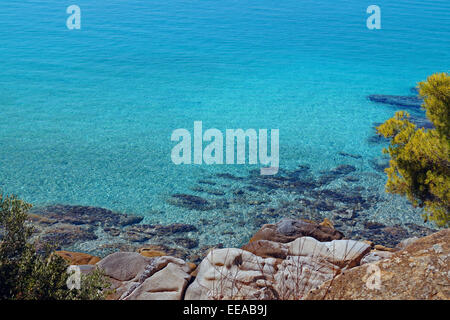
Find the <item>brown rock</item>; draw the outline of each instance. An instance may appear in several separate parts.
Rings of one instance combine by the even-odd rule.
[[[69,264],[74,265],[93,265],[97,263],[97,262],[101,260],[99,257],[94,256],[84,253],[77,252],[63,251],[57,251],[54,253],[65,259]]]
[[[305,236],[312,237],[319,241],[329,241],[341,239],[345,236],[335,229],[325,225],[321,225],[311,221],[288,219],[284,219],[275,224],[265,224],[250,240],[250,242],[261,240],[266,240],[283,243],[291,242],[297,238]]]
[[[166,253],[162,251],[154,250],[147,248],[142,248],[137,251],[142,255],[146,257],[155,257],[164,256],[168,255]]]
[[[189,267],[190,268],[192,269],[190,270],[194,270],[191,274],[195,271],[196,267],[197,267],[196,264],[190,262],[186,262],[186,263]]]
[[[363,240],[363,242],[368,244],[369,246],[373,248],[374,247],[374,243],[371,241],[367,240]]]
[[[334,225],[332,223],[328,218],[324,218],[324,220],[318,225],[323,226],[330,228],[330,229],[334,229]]]
[[[375,245],[374,248],[376,250],[382,251],[395,252],[399,250],[397,249],[386,247],[382,245]]]
[[[274,242],[266,240],[256,240],[245,245],[240,249],[248,251],[258,256],[265,258],[270,257],[282,259],[285,259],[288,253],[287,247],[283,245],[278,242]]]
[[[316,290],[310,292],[306,299],[377,299],[381,300],[402,299],[450,299],[449,277],[450,273],[450,229],[445,229],[426,237],[416,240],[403,250],[393,253],[390,258],[368,263],[344,272],[331,281],[326,281]]]
[[[51,219],[41,215],[31,213],[29,214],[28,215],[28,221],[29,221],[35,224],[47,225],[51,225],[57,223],[58,221],[54,219]]]

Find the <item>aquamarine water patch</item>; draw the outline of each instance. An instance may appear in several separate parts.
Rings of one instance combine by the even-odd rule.
[[[167,202],[173,194],[190,194],[207,198],[235,199],[234,190],[246,187],[246,181],[216,178],[223,172],[246,178],[254,166],[199,165],[175,166],[170,157],[174,142],[170,141],[171,132],[178,128],[191,128],[194,121],[202,121],[207,128],[278,128],[280,132],[280,168],[291,171],[306,163],[316,177],[343,164],[353,165],[360,180],[351,184],[376,190],[376,195],[388,201],[366,210],[368,218],[394,224],[404,219],[418,223],[420,218],[404,199],[384,195],[384,175],[374,167],[374,160],[380,162],[382,144],[372,144],[367,141],[373,134],[373,124],[391,117],[395,108],[367,100],[367,96],[374,94],[411,95],[410,88],[433,72],[449,71],[450,51],[450,23],[448,16],[450,6],[447,1],[378,1],[382,14],[382,30],[366,29],[366,4],[356,1],[244,1],[94,1],[80,0],[76,2],[82,11],[82,28],[70,31],[66,27],[66,4],[53,0],[29,3],[14,0],[0,4],[1,37],[0,62],[0,188],[5,192],[14,193],[38,206],[55,203],[98,206],[121,212],[143,215],[147,222],[171,223],[175,222],[198,223],[201,218],[220,221],[218,226],[204,226],[215,233],[234,228],[248,232],[227,218],[227,214],[242,215],[243,222],[258,211],[246,202],[201,212],[175,206]],[[269,198],[280,207],[283,201],[298,201],[295,196],[282,190],[249,193],[255,198]],[[214,189],[225,191],[223,197],[195,190],[201,179],[214,180]],[[342,177],[321,188],[338,188],[347,182]],[[360,158],[343,157],[338,153],[359,154]],[[205,243],[214,237],[202,234]],[[231,236],[223,239],[226,244],[236,238]]]

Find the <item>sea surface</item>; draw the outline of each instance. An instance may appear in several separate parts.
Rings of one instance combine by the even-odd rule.
[[[377,221],[386,225],[410,223],[421,224],[420,209],[413,209],[403,197],[384,194],[385,175],[376,164],[385,163],[381,151],[386,143],[373,143],[374,125],[391,117],[398,108],[368,101],[369,94],[412,95],[411,88],[432,73],[450,71],[450,2],[442,0],[406,1],[225,0],[81,0],[65,1],[55,0],[23,1],[9,0],[0,2],[0,187],[4,193],[13,193],[38,207],[53,204],[97,206],[120,212],[145,216],[144,223],[183,223],[197,225],[200,244],[221,242],[225,245],[239,245],[246,241],[261,223],[277,221],[284,216],[304,217],[307,210],[333,219],[335,211],[353,206],[355,202],[334,203],[337,208],[318,205],[313,193],[323,189],[358,192],[371,204],[358,211],[360,221]],[[261,183],[251,178],[260,165],[174,165],[171,160],[171,133],[178,128],[185,128],[193,134],[193,121],[201,121],[205,129],[280,129],[280,176],[294,174],[299,167],[303,170],[298,179],[318,180],[321,184],[294,190]],[[73,3],[81,7],[81,30],[68,30],[66,8]],[[367,7],[372,4],[381,7],[381,31],[366,28]],[[342,165],[352,166],[354,170],[330,181],[319,177]],[[194,195],[214,205],[196,208],[198,198],[175,201],[173,195]],[[281,210],[279,215],[263,215],[268,209]]]

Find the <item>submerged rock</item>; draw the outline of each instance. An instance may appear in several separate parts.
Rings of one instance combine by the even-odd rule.
[[[31,209],[31,214],[38,215],[45,217],[45,218],[54,220],[60,223],[64,223],[76,225],[85,225],[122,226],[136,224],[142,221],[143,217],[139,216],[117,213],[107,209],[97,207],[85,206],[57,205],[50,206]]]
[[[362,159],[362,156],[357,154],[352,154],[345,152],[338,152],[338,154],[344,157],[349,157],[355,159]]]
[[[98,238],[95,234],[92,228],[85,228],[68,224],[58,224],[58,225],[47,230],[41,235],[38,241],[40,243],[48,243],[56,246],[59,248],[66,247],[78,242],[82,242],[91,240],[95,240]]]
[[[214,209],[223,209],[228,208],[229,204],[226,200],[220,199],[209,199],[207,200],[201,197],[193,195],[183,194],[173,194],[167,201],[169,204],[180,207],[186,208],[192,210],[206,211]]]
[[[169,203],[176,206],[184,207],[189,209],[204,210],[208,210],[212,209],[212,205],[209,202],[209,201],[198,196],[191,195],[185,194],[174,194],[169,198],[168,203]]]
[[[370,95],[367,97],[369,100],[377,103],[381,103],[396,106],[403,107],[407,107],[416,109],[420,109],[423,102],[424,101],[420,98],[416,96],[405,96],[387,95],[383,95],[373,94],[375,95]]]
[[[373,169],[374,169],[379,172],[384,173],[384,170],[389,167],[389,158],[381,157],[376,157],[378,158],[370,159],[369,162]]]
[[[344,164],[339,166],[328,171],[321,171],[321,175],[318,180],[319,184],[324,185],[328,184],[333,181],[352,172],[356,171],[356,167],[355,167],[351,165],[346,165]]]

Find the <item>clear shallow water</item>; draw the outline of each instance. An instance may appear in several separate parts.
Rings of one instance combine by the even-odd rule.
[[[243,182],[216,180],[214,174],[226,172],[245,177],[254,166],[175,166],[170,159],[172,131],[177,128],[193,129],[193,121],[202,120],[204,128],[276,128],[280,129],[280,167],[289,171],[301,164],[310,164],[314,175],[344,163],[354,164],[361,179],[357,184],[378,192],[381,204],[367,210],[366,216],[388,224],[403,221],[421,222],[418,214],[402,198],[383,195],[384,177],[370,165],[370,160],[380,156],[382,146],[367,143],[374,122],[380,122],[392,116],[395,109],[366,101],[367,94],[410,94],[410,88],[430,74],[449,70],[450,54],[450,4],[446,1],[377,1],[382,13],[382,30],[370,31],[365,27],[367,2],[355,1],[244,1],[98,1],[76,0],[82,11],[82,30],[70,31],[65,27],[67,3],[55,1],[13,1],[0,3],[0,151],[0,187],[5,192],[14,193],[38,206],[55,203],[90,205],[144,215],[147,222],[181,222],[198,224],[201,218],[217,222],[200,228],[202,241],[213,241],[222,230],[235,229],[239,235],[220,238],[225,242],[233,244],[249,236],[249,226],[236,226],[225,214],[241,215],[240,220],[248,220],[254,209],[241,204],[222,209],[203,211],[189,210],[171,205],[166,201],[174,192],[217,198],[192,189],[203,178],[215,179],[217,188],[227,193],[219,198],[234,199],[232,191],[244,186]],[[272,199],[272,206],[281,201],[295,201],[295,197],[281,189],[250,196]],[[338,155],[340,151],[361,155],[362,159],[344,158]]]

